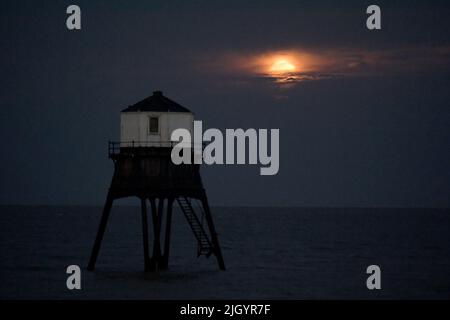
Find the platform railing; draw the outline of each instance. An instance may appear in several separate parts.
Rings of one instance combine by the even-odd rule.
[[[122,153],[126,150],[127,153],[135,151],[140,151],[146,148],[172,148],[180,143],[176,141],[122,141],[118,142],[110,141],[108,143],[108,154],[111,158],[111,156],[118,155],[122,152]],[[182,147],[189,148],[187,147],[193,148],[199,145],[193,143],[187,144],[181,144]],[[202,143],[201,145],[202,151],[205,145],[206,144]]]

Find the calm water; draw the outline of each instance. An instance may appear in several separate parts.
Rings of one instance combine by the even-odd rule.
[[[86,267],[102,209],[97,207],[0,207],[0,281],[0,298],[78,298],[162,299],[227,298],[324,299],[343,298],[369,299],[386,298],[450,298],[450,211],[433,209],[255,208],[212,208],[228,271],[219,271],[214,258],[196,258],[196,244],[184,217],[177,210],[174,215],[173,237],[169,271],[146,275],[143,270],[140,213],[137,207],[114,207],[105,236],[95,272],[82,271],[82,290],[75,292],[66,290],[66,267],[72,263]],[[382,273],[382,291],[367,291],[365,268],[371,264],[381,265]]]

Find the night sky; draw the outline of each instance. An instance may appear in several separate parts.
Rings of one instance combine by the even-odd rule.
[[[206,128],[280,128],[280,171],[276,176],[259,176],[259,165],[202,166],[202,177],[212,205],[275,206],[390,206],[450,207],[450,5],[443,1],[312,1],[191,1],[17,1],[0,2],[1,76],[0,80],[2,156],[0,188],[0,204],[102,205],[114,170],[112,161],[107,158],[107,141],[119,139],[120,111],[158,90],[193,111]],[[317,64],[304,76],[288,84],[278,83],[271,77],[257,72],[259,58],[281,52],[308,53]],[[66,27],[66,7],[71,4],[80,5],[82,13],[82,30],[70,32]],[[366,7],[377,3],[382,9],[382,30],[370,31],[366,28]]]

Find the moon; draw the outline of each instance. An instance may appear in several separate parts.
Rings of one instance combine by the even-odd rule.
[[[293,62],[286,58],[279,58],[274,61],[271,65],[269,71],[272,73],[278,74],[282,74],[296,71],[296,67]]]

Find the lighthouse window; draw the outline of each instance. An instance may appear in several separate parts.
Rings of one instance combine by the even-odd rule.
[[[152,134],[158,134],[159,132],[159,121],[158,117],[150,117],[149,120],[149,133]]]

